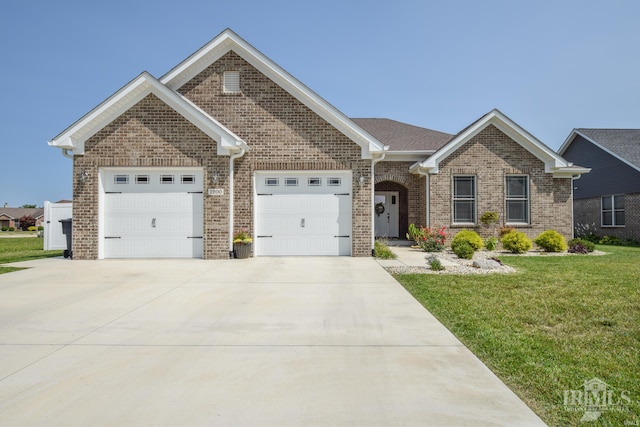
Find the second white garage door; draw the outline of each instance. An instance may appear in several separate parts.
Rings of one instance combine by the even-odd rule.
[[[203,254],[203,196],[202,171],[190,169],[108,169],[102,171],[103,191],[102,233],[104,258],[201,258]]]
[[[319,255],[351,255],[352,192],[351,183],[351,172],[335,171],[322,171],[274,172],[260,171],[255,174],[256,204],[256,225],[254,253],[258,256]]]

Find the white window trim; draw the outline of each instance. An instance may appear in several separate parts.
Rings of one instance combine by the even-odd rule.
[[[477,204],[478,180],[476,174],[457,174],[452,176],[451,185],[451,219],[452,225],[459,226],[473,226],[477,225]],[[473,200],[473,215],[476,222],[456,222],[455,219],[455,208],[454,208],[456,200]],[[460,177],[472,177],[474,185],[474,193],[472,199],[456,199],[455,194],[455,179]]]
[[[531,224],[531,199],[530,180],[530,176],[526,174],[510,174],[505,176],[504,185],[505,183],[505,192],[504,196],[505,204],[504,210],[505,220],[505,225],[517,225],[522,226]],[[527,222],[509,222],[507,216],[507,202],[510,200],[526,200],[527,204]],[[527,189],[527,199],[517,198],[508,198],[508,191],[507,178],[510,177],[526,177]]]
[[[616,213],[615,205],[614,201],[616,196],[620,196],[624,197],[624,194],[611,194],[613,195],[600,196],[601,202],[600,212],[601,220],[601,228],[624,228],[626,224],[620,225],[615,224],[615,211]],[[604,197],[610,198],[611,202],[612,224],[610,225],[604,225],[604,216],[603,201],[602,203]],[[621,211],[625,212],[625,209],[619,209],[616,211]],[[625,216],[625,224],[626,222],[626,214]]]

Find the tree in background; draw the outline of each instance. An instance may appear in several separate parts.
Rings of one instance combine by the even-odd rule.
[[[35,226],[36,222],[35,218],[25,215],[19,219],[20,227],[22,231],[27,231],[29,226]]]

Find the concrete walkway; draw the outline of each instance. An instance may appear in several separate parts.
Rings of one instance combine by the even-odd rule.
[[[87,261],[50,259],[21,263],[35,268],[0,275],[0,425],[32,426],[137,425],[174,426],[534,426],[545,425],[467,349],[401,287],[373,258],[266,258],[216,261],[186,260]]]

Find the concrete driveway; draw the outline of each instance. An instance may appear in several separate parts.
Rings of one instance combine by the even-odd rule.
[[[186,260],[87,261],[51,259],[23,263],[34,268],[0,276],[0,425],[84,426],[115,425],[196,426],[371,426],[544,425],[541,420],[371,258],[266,258],[218,261]]]

